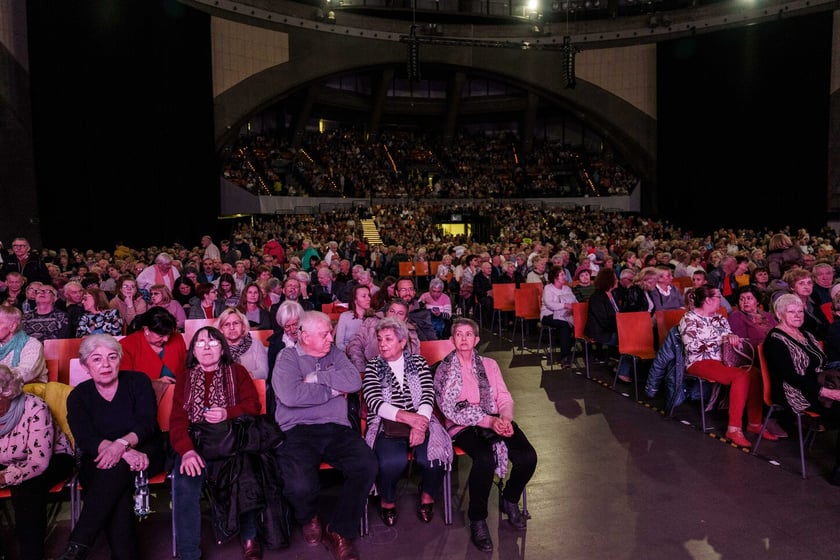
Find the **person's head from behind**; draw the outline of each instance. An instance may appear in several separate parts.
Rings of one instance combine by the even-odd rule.
[[[226,308],[219,316],[214,326],[222,333],[229,344],[234,345],[242,341],[249,329],[249,322],[245,315],[237,309],[233,308]]]
[[[119,367],[123,354],[122,347],[113,336],[106,334],[92,334],[83,339],[79,348],[79,357],[81,366],[99,386],[108,385],[116,381],[119,371]]]
[[[617,280],[615,272],[612,268],[601,268],[597,274],[593,282],[594,287],[598,290],[604,291],[606,292],[612,290],[617,284]]]
[[[231,365],[234,361],[229,346],[224,336],[216,327],[206,326],[197,330],[190,343],[187,355],[186,368],[191,369],[198,367],[205,372],[215,371],[221,365]]]
[[[386,361],[396,361],[403,353],[409,337],[409,332],[407,326],[403,321],[393,317],[385,317],[377,323],[375,328],[379,353]]]
[[[0,363],[0,403],[8,403],[20,396],[23,392],[24,381],[22,377],[15,375],[9,367]]]
[[[302,351],[311,356],[319,358],[328,354],[332,346],[333,339],[332,332],[332,324],[328,315],[319,311],[307,311],[303,315],[300,321],[300,326],[299,345]]]
[[[688,305],[695,309],[704,309],[708,311],[717,310],[720,304],[721,295],[718,289],[709,285],[705,285],[689,290],[686,297]]]
[[[804,303],[800,298],[793,294],[783,294],[776,299],[773,307],[775,316],[780,324],[789,327],[797,329],[801,328],[804,323],[805,313]]]

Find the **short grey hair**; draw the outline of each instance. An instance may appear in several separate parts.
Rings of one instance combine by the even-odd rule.
[[[122,347],[116,338],[108,334],[94,334],[86,336],[82,341],[79,348],[79,356],[81,364],[87,364],[88,357],[93,353],[95,349],[102,346],[113,352],[117,353],[119,360],[121,360],[123,355]]]
[[[407,325],[402,321],[393,317],[385,317],[378,322],[375,328],[376,333],[389,329],[392,329],[398,340],[403,341],[408,340],[409,335]]]
[[[784,294],[777,298],[773,304],[773,309],[777,319],[781,321],[781,316],[786,312],[788,308],[796,306],[804,308],[804,304],[798,295],[787,293],[789,294]]]

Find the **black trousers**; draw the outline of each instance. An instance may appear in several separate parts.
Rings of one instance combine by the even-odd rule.
[[[15,518],[15,532],[21,560],[42,560],[44,556],[44,545],[47,521],[46,514],[50,488],[69,477],[72,473],[75,466],[75,458],[69,454],[53,454],[47,469],[40,475],[25,481],[16,486],[9,486]]]

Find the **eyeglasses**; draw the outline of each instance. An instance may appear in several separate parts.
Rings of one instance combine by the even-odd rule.
[[[15,248],[25,248],[28,247],[24,244],[12,244],[12,247]]]
[[[135,286],[132,284],[124,284],[120,287],[123,289],[135,289]]]
[[[149,293],[153,296],[158,295],[162,295],[160,291],[153,291]]]
[[[206,347],[210,347],[212,348],[217,347],[221,344],[218,340],[213,339],[206,341],[197,341],[194,347],[202,349]]]
[[[294,332],[295,331],[299,328],[299,323],[296,321],[292,322],[290,322],[283,325],[283,329],[286,331]]]
[[[400,288],[396,291],[399,293],[403,293],[412,292],[414,291],[414,288],[407,288],[403,287],[405,288]]]
[[[55,296],[55,292],[51,291],[53,290],[45,289],[36,289],[32,291],[36,294],[41,294],[48,293]]]

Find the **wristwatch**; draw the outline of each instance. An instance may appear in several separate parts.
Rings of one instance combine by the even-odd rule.
[[[131,444],[126,440],[122,438],[118,438],[114,441],[124,446],[126,451],[131,448]]]

